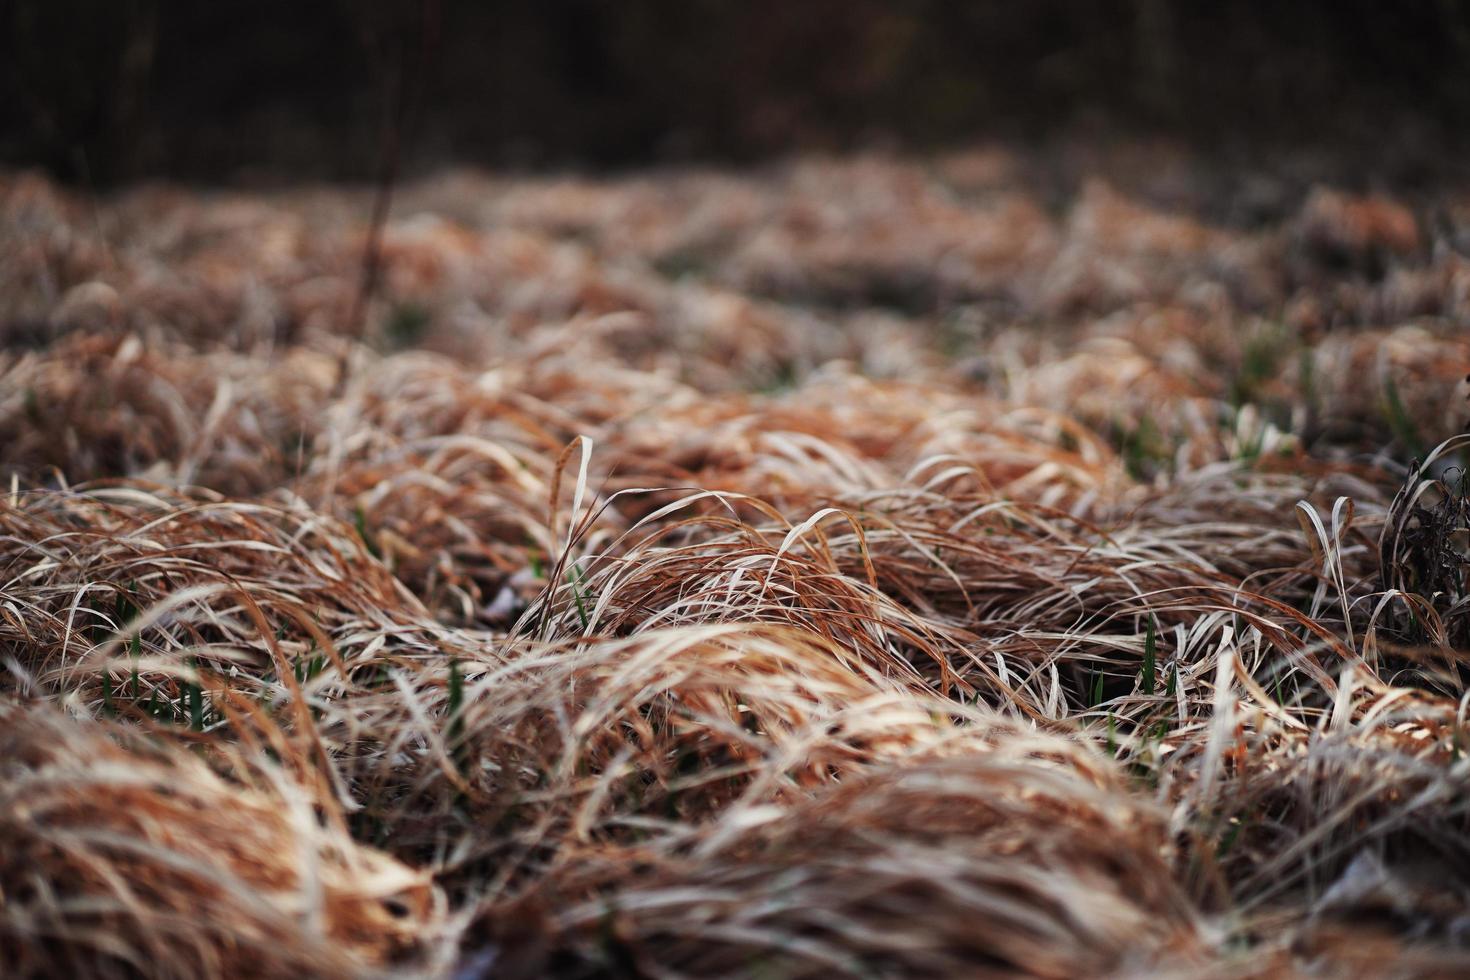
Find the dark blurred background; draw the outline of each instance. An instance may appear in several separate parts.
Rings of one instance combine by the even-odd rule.
[[[1391,150],[1426,160],[1443,159],[1463,145],[1470,105],[1470,4],[1456,0],[1297,0],[1290,2],[1127,0],[992,2],[949,0],[543,0],[518,4],[456,0],[4,0],[0,52],[0,165],[40,166],[65,179],[101,185],[148,177],[200,180],[370,179],[390,160],[407,172],[453,161],[509,166],[613,167],[674,160],[749,160],[805,149],[831,150],[875,145],[925,148],[995,138],[1046,140],[1059,134],[1166,135],[1209,150],[1284,144],[1330,145],[1372,157]]]

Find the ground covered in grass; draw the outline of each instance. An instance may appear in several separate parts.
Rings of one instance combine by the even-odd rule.
[[[1155,145],[1046,155],[995,147],[925,159],[807,159],[743,173],[679,170],[593,180],[446,174],[397,189],[374,299],[359,304],[371,191],[316,187],[246,193],[150,186],[98,198],[20,172],[0,186],[0,959],[11,976],[437,975],[457,978],[558,976],[1453,975],[1470,968],[1468,499],[1458,469],[1470,406],[1470,190],[1446,180],[1366,192],[1311,158],[1250,175]]]

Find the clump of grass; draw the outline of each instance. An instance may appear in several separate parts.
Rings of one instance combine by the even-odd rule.
[[[0,743],[4,756],[4,789],[0,793],[0,831],[7,842],[0,863],[6,906],[0,921],[0,954],[16,976],[140,973],[165,978],[246,970],[271,976],[295,973],[349,974],[432,962],[424,940],[438,928],[443,904],[427,876],[357,844],[344,833],[340,812],[314,810],[324,802],[282,768],[219,745],[210,764],[173,742],[148,739],[117,725],[72,720],[50,705],[24,707],[9,701],[0,707]]]
[[[1386,600],[1392,602],[1386,624],[1394,627],[1405,642],[1470,651],[1470,547],[1470,474],[1454,466],[1435,476],[1437,462],[1470,443],[1470,437],[1458,437],[1440,445],[1413,469],[1389,508],[1379,544],[1382,589]]]

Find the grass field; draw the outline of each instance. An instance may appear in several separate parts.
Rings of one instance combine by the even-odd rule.
[[[100,198],[12,172],[0,187],[0,966],[8,976],[426,975],[452,977],[1452,976],[1470,970],[1470,593],[1464,453],[1470,410],[1470,189],[1440,184],[1361,194],[1302,163],[1291,178],[1223,172],[1168,147],[1134,145],[1087,157],[990,147],[929,158],[806,159],[746,172],[671,170],[594,179],[447,174],[396,189],[374,298],[360,304],[371,191],[320,186],[246,193],[147,185]]]

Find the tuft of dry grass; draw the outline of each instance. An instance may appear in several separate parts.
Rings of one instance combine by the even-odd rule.
[[[1466,970],[1470,895],[1467,804],[1465,380],[1470,374],[1463,190],[1441,187],[1435,202],[1304,185],[1263,211],[1199,167],[1149,182],[1127,153],[1057,187],[1025,182],[1026,152],[995,147],[935,160],[805,159],[751,173],[540,179],[451,174],[405,188],[384,235],[384,285],[361,338],[339,333],[364,229],[361,193],[331,188],[240,196],[139,188],[91,205],[31,174],[0,177],[0,472],[0,958],[15,976],[1132,976],[1455,975]],[[1184,172],[1207,207],[1169,207]]]
[[[4,790],[0,795],[0,831],[6,843],[0,869],[6,903],[0,940],[8,971],[18,976],[66,973],[85,975],[131,974],[166,977],[359,973],[431,962],[435,935],[444,930],[444,900],[428,876],[351,839],[340,812],[322,812],[321,799],[263,756],[216,745],[211,764],[183,747],[147,738],[129,727],[72,717],[50,705],[9,703],[3,709]]]

